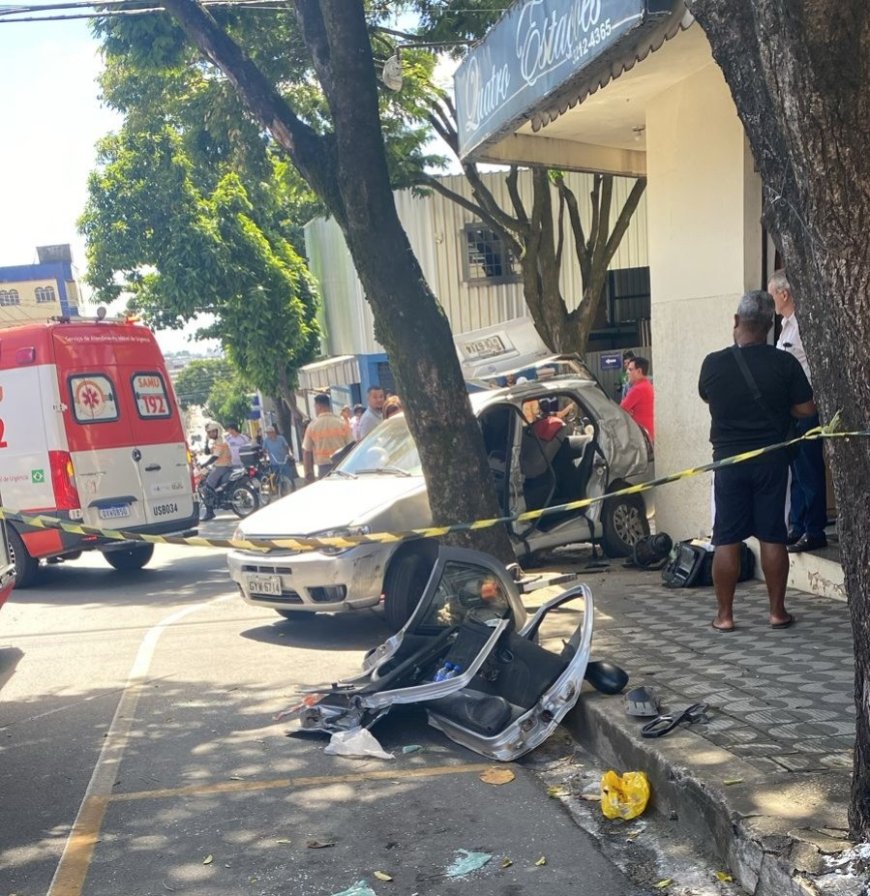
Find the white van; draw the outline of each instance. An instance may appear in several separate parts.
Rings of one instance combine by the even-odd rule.
[[[29,515],[43,514],[92,527],[153,534],[194,534],[198,516],[189,452],[178,407],[163,357],[150,329],[130,321],[54,319],[0,330],[0,489],[6,509]],[[54,528],[35,528],[11,519],[8,524],[9,547],[16,567],[15,587],[26,587],[36,580],[41,558],[51,562],[78,557],[83,550],[100,549],[112,567],[122,571],[139,570],[152,557],[153,545],[141,542],[113,540],[94,534],[81,535]]]

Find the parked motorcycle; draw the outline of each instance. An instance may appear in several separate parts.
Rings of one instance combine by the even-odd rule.
[[[227,479],[215,490],[205,485],[210,468],[198,465],[195,472],[194,480],[199,498],[201,512],[206,514],[209,507],[214,511],[229,509],[240,518],[248,516],[259,508],[260,500],[255,468],[243,467],[234,468]]]

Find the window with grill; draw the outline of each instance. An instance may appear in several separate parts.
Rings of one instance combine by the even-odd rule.
[[[0,290],[0,307],[7,307],[20,305],[20,299],[18,291],[14,289],[9,290]]]
[[[53,287],[49,286],[50,287],[37,287],[35,291],[36,300],[37,304],[52,303],[56,301],[56,295]]]
[[[469,282],[501,282],[518,280],[514,260],[509,249],[504,244],[500,235],[494,231],[479,224],[469,224],[464,227],[464,279]]]

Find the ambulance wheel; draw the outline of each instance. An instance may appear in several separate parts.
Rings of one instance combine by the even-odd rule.
[[[154,544],[143,544],[126,549],[107,552],[104,555],[107,562],[115,569],[122,572],[130,572],[139,570],[145,566],[152,557],[154,549]]]
[[[650,533],[649,525],[646,514],[646,507],[642,495],[633,494],[606,499],[604,503],[601,516],[603,533],[602,538],[602,547],[607,556],[613,558],[630,556],[635,543]],[[612,489],[625,487],[618,483],[613,483]]]
[[[7,529],[10,560],[15,564],[15,576],[14,587],[20,589],[28,588],[34,584],[38,576],[40,564],[38,558],[33,558],[27,550],[20,536],[10,525]]]
[[[238,517],[243,518],[248,516],[259,508],[259,497],[258,492],[254,488],[247,484],[242,484],[234,486],[230,495],[230,502],[232,510]]]

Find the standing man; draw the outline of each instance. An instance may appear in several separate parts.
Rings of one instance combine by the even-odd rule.
[[[791,417],[810,417],[815,411],[811,387],[796,358],[767,344],[767,337],[774,320],[774,300],[770,294],[761,290],[748,293],[741,298],[734,320],[734,346],[709,354],[702,363],[698,387],[700,396],[710,407],[713,460],[719,460],[782,441],[790,426]],[[713,575],[718,611],[711,625],[719,632],[734,632],[733,601],[740,570],[741,541],[754,534],[760,542],[761,563],[769,598],[769,624],[775,628],[787,628],[795,618],[785,610],[785,593],[788,573],[787,534],[784,514],[789,462],[783,450],[715,470],[714,477],[715,515],[713,534],[714,554]]]
[[[812,550],[827,546],[825,531],[827,521],[826,479],[822,440],[802,440],[796,447],[796,452],[791,461],[792,480],[790,493],[791,503],[789,517],[788,552],[799,552]],[[809,381],[810,372],[795,313],[794,299],[784,270],[776,270],[767,287],[774,299],[776,312],[783,317],[781,334],[776,347],[793,355],[799,361]],[[818,413],[797,421],[795,435],[802,435],[819,425]]]
[[[316,468],[318,478],[326,475],[332,468],[331,458],[334,453],[348,444],[351,439],[350,431],[342,419],[332,413],[330,397],[325,394],[317,394],[314,400],[316,418],[311,421],[305,431],[302,444],[305,478],[308,483],[314,481]]]
[[[639,356],[634,356],[628,361],[627,371],[629,382],[629,390],[620,404],[648,434],[650,441],[654,441],[654,391],[652,383],[647,377],[649,370],[649,360]]]
[[[368,407],[360,420],[358,430],[360,440],[379,424],[383,418],[383,408],[385,401],[385,392],[380,386],[372,385],[367,389],[367,399]]]
[[[620,400],[624,399],[631,387],[630,378],[628,374],[628,365],[635,356],[633,351],[626,349],[623,353],[623,371],[620,380]]]

